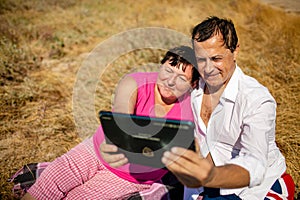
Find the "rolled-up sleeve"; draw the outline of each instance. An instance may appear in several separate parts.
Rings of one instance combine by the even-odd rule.
[[[264,177],[266,171],[268,167],[268,152],[269,142],[275,140],[275,131],[276,109],[276,104],[274,100],[269,98],[267,99],[258,99],[250,104],[246,107],[247,112],[244,112],[243,120],[241,128],[240,143],[240,151],[238,155],[225,163],[230,164],[234,164],[238,165],[242,167],[248,171],[250,175],[250,181],[249,188],[260,184]]]

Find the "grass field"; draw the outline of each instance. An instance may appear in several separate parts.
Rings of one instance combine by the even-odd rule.
[[[287,172],[293,176],[296,184],[296,193],[300,193],[300,155],[300,119],[299,115],[300,83],[300,14],[287,13],[282,10],[262,4],[254,0],[224,0],[219,2],[199,0],[156,0],[148,1],[138,0],[134,1],[128,0],[86,0],[82,1],[70,0],[66,1],[52,0],[30,0],[26,1],[16,0],[0,0],[0,152],[0,199],[12,199],[11,194],[12,184],[6,182],[7,178],[23,165],[32,162],[39,162],[50,161],[67,151],[83,139],[79,136],[74,117],[72,99],[73,89],[80,67],[91,51],[100,43],[114,35],[134,28],[153,27],[162,27],[171,29],[189,36],[192,27],[210,15],[215,15],[232,19],[236,26],[241,46],[238,63],[244,72],[258,79],[263,85],[267,86],[278,103],[277,116],[276,140],[287,161]],[[121,56],[112,62],[102,76],[96,90],[95,112],[101,109],[110,109],[113,90],[115,85],[121,76],[130,71],[136,66],[159,62],[164,51],[159,50],[141,49]]]

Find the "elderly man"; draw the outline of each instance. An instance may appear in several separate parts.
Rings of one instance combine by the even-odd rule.
[[[187,186],[185,192],[185,199],[192,199],[194,193],[198,197],[199,193],[203,191],[201,195],[203,199],[262,199],[279,196],[275,199],[293,199],[294,187],[291,177],[285,173],[286,167],[285,160],[275,143],[276,102],[267,89],[254,79],[244,74],[241,69],[237,66],[236,61],[239,49],[238,39],[234,25],[230,20],[222,19],[215,17],[211,17],[194,27],[192,34],[192,41],[201,77],[199,88],[194,90],[192,94],[192,105],[196,126],[196,134],[199,147],[197,152],[176,147],[165,153],[162,162],[166,164],[168,169],[173,172],[182,183]]]

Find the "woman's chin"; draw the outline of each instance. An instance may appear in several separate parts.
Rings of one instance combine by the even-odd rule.
[[[166,102],[174,102],[178,99],[177,98],[176,96],[172,94],[173,95],[162,95],[162,99]]]

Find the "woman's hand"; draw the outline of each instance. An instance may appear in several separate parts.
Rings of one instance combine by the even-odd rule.
[[[103,159],[112,167],[119,167],[127,163],[128,163],[128,159],[126,158],[124,154],[118,153],[120,154],[116,154],[116,153],[118,150],[117,146],[109,144],[106,144],[105,141],[100,145],[100,153]]]

